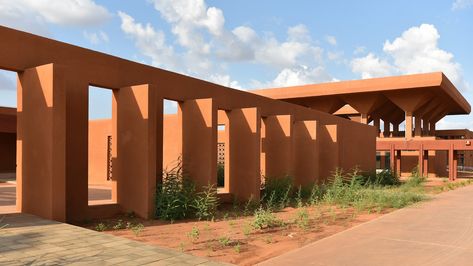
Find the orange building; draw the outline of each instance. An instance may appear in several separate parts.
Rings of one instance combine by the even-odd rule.
[[[471,110],[470,105],[443,73],[429,73],[412,75],[317,84],[283,88],[267,89],[252,92],[257,94],[318,110],[364,124],[372,124],[377,132],[378,168],[390,168],[397,171],[400,175],[409,173],[417,166],[424,175],[447,176],[452,180],[456,177],[457,171],[449,171],[451,165],[456,170],[458,165],[463,172],[473,166],[471,148],[472,133],[467,130],[436,130],[436,124],[439,120],[448,115],[469,114]],[[401,123],[405,123],[405,131],[400,131],[399,127]],[[381,120],[384,124],[381,130]]]
[[[16,151],[16,202],[18,211],[33,214],[50,219],[69,222],[112,215],[118,212],[134,212],[141,217],[148,218],[154,215],[156,183],[161,181],[162,171],[181,158],[183,170],[200,186],[217,183],[217,142],[225,143],[225,179],[222,197],[232,195],[242,200],[260,198],[261,175],[275,177],[289,175],[294,177],[296,184],[304,185],[326,178],[337,168],[350,169],[357,166],[365,171],[375,171],[376,130],[372,127],[344,119],[324,112],[226,87],[71,45],[0,26],[0,69],[18,72],[17,111],[4,109],[0,118],[0,131],[16,135],[16,148],[2,149],[2,155],[9,159],[6,170],[11,172]],[[89,85],[113,91],[112,119],[103,121],[89,121],[88,114]],[[88,184],[104,182],[112,188],[112,203],[88,206]],[[177,101],[178,114],[163,115],[163,100]],[[13,147],[10,134],[9,147]]]

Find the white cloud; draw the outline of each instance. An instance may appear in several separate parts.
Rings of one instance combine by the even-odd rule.
[[[391,75],[394,70],[392,66],[385,60],[379,58],[372,53],[370,53],[364,57],[352,59],[351,63],[352,71],[361,74],[361,77],[364,79],[382,76],[387,76]]]
[[[179,65],[178,59],[174,54],[173,47],[167,45],[164,33],[156,30],[149,24],[143,25],[136,22],[132,17],[125,13],[119,11],[118,14],[121,19],[121,30],[134,40],[135,44],[142,54],[151,58],[153,65],[172,70],[177,70]]]
[[[468,8],[472,6],[473,6],[473,0],[455,0],[452,4],[451,10],[452,9],[454,11]]]
[[[59,1],[51,0],[17,0],[13,1],[9,0],[0,0],[0,23],[7,26],[36,33],[41,34],[47,34],[47,30],[46,23],[50,23],[65,26],[93,26],[98,25],[110,18],[110,14],[105,7],[98,5],[92,0],[63,0]]]
[[[310,69],[315,69],[323,64],[323,50],[311,39],[310,34],[306,26],[301,24],[288,28],[284,39],[277,38],[271,33],[258,34],[253,28],[241,24],[232,29],[225,28],[225,18],[222,10],[215,7],[208,7],[204,0],[189,1],[181,0],[174,1],[168,0],[150,0],[163,19],[170,24],[172,35],[176,39],[175,43],[167,43],[165,33],[148,24],[144,25],[135,21],[132,17],[122,12],[118,12],[122,22],[122,31],[134,40],[135,44],[143,55],[151,58],[153,65],[236,88],[240,89],[241,85],[234,81],[226,72],[227,63],[239,62],[255,64],[271,68],[279,72],[296,69],[301,65],[306,65]]]
[[[461,67],[459,63],[455,62],[453,54],[439,48],[438,43],[440,35],[434,25],[427,24],[423,24],[417,27],[412,27],[402,33],[403,34],[392,41],[387,40],[384,44],[383,49],[384,54],[382,58],[371,53],[363,57],[355,58],[351,61],[352,71],[361,74],[362,78],[376,77],[397,74],[409,74],[442,71],[461,89],[465,88],[466,84],[463,79]]]
[[[109,42],[109,38],[107,34],[106,33],[102,31],[96,32],[92,32],[84,31],[83,34],[84,38],[85,38],[91,43],[95,45],[105,42]]]
[[[335,37],[330,35],[329,35],[325,37],[326,40],[329,44],[334,46],[337,45],[337,41]]]
[[[357,47],[356,47],[353,53],[353,54],[358,55],[362,54],[366,52],[366,47],[364,46],[359,46]]]
[[[326,71],[323,67],[318,67],[312,68],[305,66],[301,65],[296,67],[283,69],[277,76],[271,84],[276,87],[293,86],[306,84],[317,83],[328,81],[332,80],[332,78]]]

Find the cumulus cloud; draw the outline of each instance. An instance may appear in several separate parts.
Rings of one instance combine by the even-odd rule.
[[[109,42],[109,38],[107,34],[106,33],[102,31],[96,32],[92,32],[84,31],[83,34],[84,38],[86,38],[90,43],[95,45],[106,42]]]
[[[134,40],[136,46],[140,51],[144,55],[151,58],[153,65],[171,70],[177,70],[180,64],[177,57],[174,56],[174,51],[173,47],[166,44],[165,34],[162,31],[156,30],[149,24],[143,25],[135,21],[134,18],[123,12],[119,11],[118,14],[121,19],[121,28],[124,33]]]
[[[198,0],[190,2],[185,0],[150,0],[154,7],[171,27],[171,33],[177,42],[168,44],[164,32],[156,29],[149,24],[143,25],[127,14],[119,12],[122,23],[122,31],[134,40],[135,44],[143,55],[151,58],[153,65],[236,88],[241,88],[240,84],[232,79],[225,71],[227,64],[237,62],[250,63],[272,68],[282,75],[295,76],[304,76],[300,70],[296,71],[302,64],[313,70],[322,65],[323,51],[311,38],[309,31],[305,25],[301,24],[289,27],[283,39],[277,38],[271,33],[258,34],[253,28],[243,25],[231,29],[225,28],[225,18],[222,10],[215,7],[209,7],[204,0]],[[307,76],[315,75],[307,70]],[[277,80],[284,80],[283,76]]]
[[[326,38],[326,40],[329,44],[334,46],[337,45],[337,41],[335,37],[330,35],[329,35],[327,36],[326,36],[325,40]]]
[[[111,15],[106,8],[97,4],[92,0],[63,0],[59,1],[51,0],[17,0],[13,1],[7,0],[0,0],[0,23],[7,26],[36,33],[41,34],[47,34],[46,23],[50,23],[65,26],[95,26],[100,24],[109,19]]]
[[[473,0],[455,0],[452,4],[451,10],[452,9],[454,11],[468,8],[472,6],[473,6]]]
[[[380,56],[370,53],[364,57],[354,58],[351,62],[352,71],[361,74],[362,78],[366,78],[390,75],[395,74],[409,74],[442,71],[461,89],[465,88],[466,84],[463,79],[461,67],[459,63],[455,62],[453,54],[446,51],[438,47],[438,42],[440,35],[434,25],[427,24],[423,24],[417,27],[412,27],[403,32],[401,36],[396,38],[392,41],[386,40],[383,47],[384,56]]]
[[[356,58],[351,61],[352,71],[360,74],[363,79],[376,77],[383,76],[387,76],[391,75],[394,69],[387,61],[376,56],[372,53],[370,53],[364,57]]]

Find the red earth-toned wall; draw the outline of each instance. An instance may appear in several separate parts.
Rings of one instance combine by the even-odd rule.
[[[155,187],[162,169],[162,162],[167,156],[163,152],[163,120],[163,99],[178,101],[182,114],[178,122],[178,134],[182,134],[182,154],[183,166],[199,185],[216,182],[217,132],[217,110],[225,110],[233,122],[232,134],[245,134],[241,140],[251,145],[251,149],[232,149],[232,158],[243,158],[230,161],[234,170],[248,168],[247,158],[259,158],[260,125],[279,116],[289,117],[290,123],[283,123],[285,133],[293,134],[294,122],[317,121],[320,128],[329,126],[329,135],[320,133],[320,152],[324,158],[336,157],[328,165],[320,164],[326,175],[334,167],[351,168],[358,164],[365,171],[375,171],[375,128],[353,122],[301,106],[237,90],[104,54],[0,26],[0,68],[18,72],[18,85],[17,190],[19,211],[25,212],[60,221],[74,221],[96,217],[96,210],[88,206],[88,176],[89,160],[88,91],[89,85],[113,89],[114,99],[112,119],[112,137],[117,148],[113,152],[113,169],[112,180],[117,183],[117,204],[109,207],[148,218],[153,216],[153,202]],[[293,164],[286,161],[281,167],[265,168],[280,171],[292,171]],[[244,192],[245,186],[239,185],[235,187],[240,195],[252,195],[247,191],[255,191],[253,186]],[[276,156],[278,149],[267,147],[277,159],[293,160],[294,156]],[[243,171],[233,171],[232,181],[244,180]],[[229,134],[229,144],[238,146],[238,138]],[[288,143],[281,146],[281,154],[292,149]],[[256,173],[260,164],[251,164],[251,174]],[[269,135],[278,137],[276,126],[269,130],[275,130]],[[280,145],[275,137],[272,145]],[[324,146],[328,139],[330,145]]]

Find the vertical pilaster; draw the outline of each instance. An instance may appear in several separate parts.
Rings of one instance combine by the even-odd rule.
[[[132,211],[136,213],[140,216],[147,219],[153,217],[154,211],[154,200],[156,188],[156,177],[162,173],[162,99],[158,99],[157,88],[151,85],[146,84],[122,88],[114,93],[117,95],[117,165],[116,165],[118,188],[118,196],[117,200],[124,211]]]
[[[401,150],[397,150],[396,153],[396,168],[397,174],[400,178],[402,172],[402,168],[401,170],[402,164],[401,162],[402,156]]]
[[[384,121],[384,125],[383,136],[385,137],[389,137],[390,135],[390,122],[385,120]]]
[[[429,121],[427,119],[423,119],[422,122],[422,133],[424,136],[428,136],[430,132],[429,129]]]
[[[373,124],[376,129],[376,131],[377,135],[375,136],[379,137],[380,135],[380,120],[379,118],[375,118],[373,119],[374,123]]]
[[[293,166],[294,171],[295,185],[307,186],[316,181],[319,177],[319,138],[317,137],[318,129],[318,121],[298,121],[294,123],[294,168]]]
[[[277,115],[275,116],[269,116],[263,120],[265,129],[265,133],[262,145],[262,151],[265,159],[263,173],[266,176],[272,178],[279,178],[288,175],[292,175],[292,129],[293,131],[292,122],[292,116],[288,115]]]
[[[423,175],[424,171],[424,155],[423,144],[420,144],[418,156],[418,173],[421,175]]]
[[[435,136],[436,127],[436,123],[434,122],[430,122],[429,125],[429,132],[431,136]]]
[[[407,112],[406,110],[405,115],[405,138],[407,139],[411,139],[412,137],[413,123],[413,119],[412,112]]]
[[[393,129],[392,136],[395,137],[399,136],[399,123],[393,123]]]
[[[395,145],[393,144],[391,144],[390,149],[390,165],[391,173],[396,173],[396,154]]]
[[[19,211],[36,215],[48,219],[60,221],[66,221],[66,117],[65,71],[53,63],[28,69],[19,74],[18,79],[17,132],[17,194]]]
[[[226,160],[229,164],[225,165],[229,175],[226,181],[226,185],[230,193],[240,200],[247,200],[251,198],[254,200],[259,200],[260,194],[260,162],[261,134],[260,130],[261,126],[261,118],[257,108],[244,108],[242,109],[235,109],[227,112],[229,121],[228,126],[228,146],[226,146]]]
[[[194,180],[198,189],[208,185],[217,184],[217,178],[216,176],[217,168],[217,110],[214,100],[210,99],[204,99],[188,100],[180,103],[182,114],[182,134],[183,142],[182,146],[183,154],[182,153],[183,169],[184,173]]]
[[[417,137],[421,137],[422,135],[422,127],[421,118],[420,116],[416,116],[415,119],[415,124],[414,135]]]

